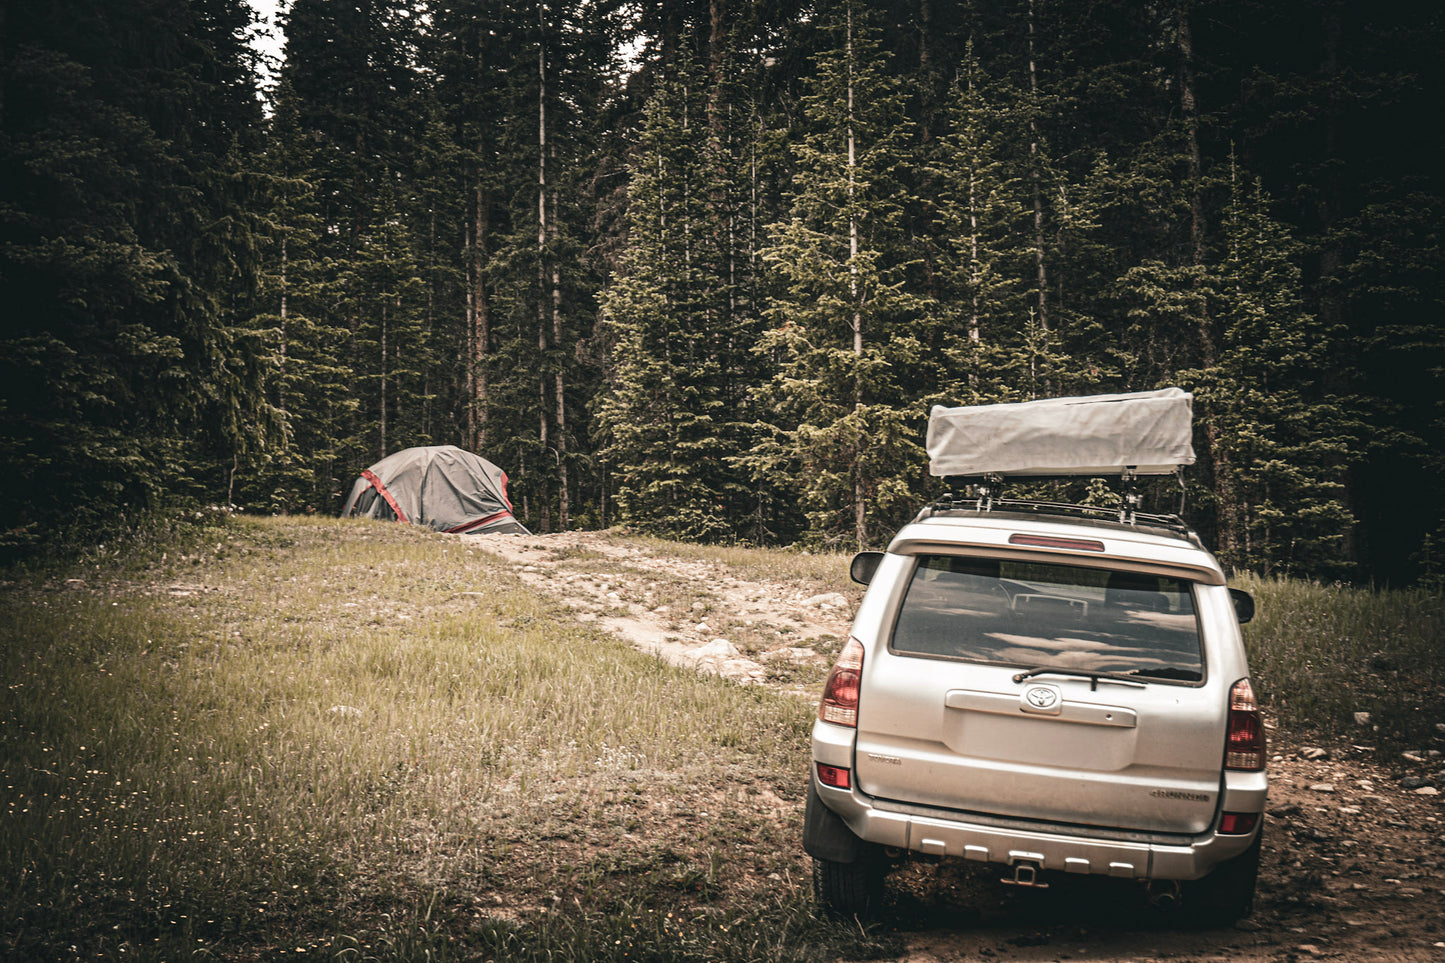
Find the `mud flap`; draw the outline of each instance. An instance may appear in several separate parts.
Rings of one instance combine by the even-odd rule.
[[[855,835],[838,815],[826,807],[819,797],[814,784],[810,778],[806,799],[803,841],[805,851],[812,857],[837,863],[852,864],[862,857],[867,845]]]

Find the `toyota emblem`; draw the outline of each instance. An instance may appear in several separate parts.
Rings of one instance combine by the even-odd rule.
[[[1046,686],[1035,686],[1028,689],[1025,693],[1025,698],[1030,705],[1039,709],[1047,709],[1052,707],[1059,701],[1060,695],[1054,688]]]

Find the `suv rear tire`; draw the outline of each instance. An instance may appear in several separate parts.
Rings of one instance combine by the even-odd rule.
[[[1250,847],[1242,854],[1218,866],[1208,875],[1196,881],[1185,883],[1183,909],[1193,924],[1206,928],[1215,928],[1228,926],[1252,913],[1262,849],[1262,826]]]
[[[815,899],[821,905],[839,916],[866,918],[880,905],[887,867],[879,852],[868,846],[854,862],[844,863],[813,856],[813,879]]]

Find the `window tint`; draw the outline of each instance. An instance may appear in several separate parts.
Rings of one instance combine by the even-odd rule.
[[[1046,666],[1105,672],[1134,672],[1138,675],[1185,681],[1202,680],[1202,659],[1191,582],[1176,578],[1051,564],[930,555],[919,557],[896,624],[891,648],[902,653],[1031,667]]]

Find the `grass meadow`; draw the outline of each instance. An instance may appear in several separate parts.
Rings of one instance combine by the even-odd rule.
[[[0,958],[22,960],[855,960],[897,951],[896,938],[815,915],[799,833],[810,702],[694,675],[662,664],[570,618],[554,601],[526,592],[501,563],[469,542],[372,522],[207,517],[138,534],[65,563],[0,573],[0,658],[6,690],[0,706]],[[1437,596],[1255,582],[1261,613],[1248,634],[1257,678],[1285,736],[1365,740],[1351,714],[1369,710],[1368,736],[1383,745],[1427,744],[1445,715],[1439,636],[1444,603]],[[846,576],[839,558],[652,544],[652,549],[720,560],[745,575],[815,580],[822,592]]]

